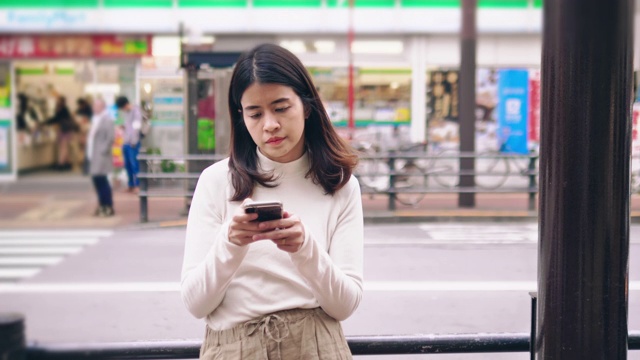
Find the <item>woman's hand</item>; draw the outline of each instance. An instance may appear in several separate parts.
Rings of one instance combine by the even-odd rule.
[[[298,216],[284,212],[283,219],[260,222],[257,227],[263,232],[253,235],[253,240],[255,241],[267,239],[271,239],[277,246],[281,250],[291,253],[297,252],[303,244],[305,236],[305,230]]]
[[[263,231],[258,228],[259,223],[252,221],[258,218],[258,213],[246,214],[242,205],[251,200],[250,198],[246,198],[243,202],[234,215],[230,224],[228,237],[230,242],[238,246],[244,246],[256,241],[253,237]]]

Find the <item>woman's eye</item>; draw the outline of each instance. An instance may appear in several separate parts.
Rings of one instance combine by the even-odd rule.
[[[276,108],[275,111],[278,112],[284,112],[288,110],[291,106],[287,106],[287,107],[280,108]]]
[[[258,119],[261,115],[261,113],[257,113],[249,115],[250,118],[254,119]]]

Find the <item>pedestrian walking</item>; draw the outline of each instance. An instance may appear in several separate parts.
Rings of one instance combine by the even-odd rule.
[[[87,138],[86,156],[89,160],[89,171],[98,199],[98,206],[94,213],[94,216],[107,217],[115,215],[113,204],[112,190],[107,177],[109,173],[113,170],[112,153],[112,145],[114,141],[114,121],[106,106],[105,101],[97,97],[93,103],[93,115],[91,121],[91,126]]]
[[[287,50],[276,45],[264,44],[240,56],[232,75],[228,99],[231,118],[230,157],[203,170],[196,187],[188,218],[182,278],[182,297],[187,308],[196,318],[206,318],[206,333],[200,353],[200,359],[352,359],[339,321],[347,318],[358,308],[363,292],[363,217],[360,187],[352,172],[358,158],[349,146],[334,130],[309,74],[298,58]],[[282,202],[284,210],[281,219],[256,221],[258,215],[245,213],[242,206],[253,200],[258,201],[274,200]]]
[[[137,157],[140,149],[141,139],[140,132],[143,121],[143,115],[139,107],[132,105],[126,96],[121,96],[116,99],[116,108],[121,111],[124,120],[123,127],[124,135],[123,140],[122,153],[124,161],[124,166],[126,170],[128,178],[128,192],[137,193],[139,186],[139,182],[138,178],[139,168]]]

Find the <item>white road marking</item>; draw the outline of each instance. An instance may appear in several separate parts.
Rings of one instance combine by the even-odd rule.
[[[0,257],[0,267],[7,266],[36,266],[34,265],[47,266],[54,265],[62,261],[62,258],[58,256],[54,256],[48,257],[44,256],[38,257],[31,257],[20,256],[16,257]]]
[[[38,267],[39,268],[31,268],[9,269],[0,269],[0,279],[16,279],[33,276],[38,273],[42,269]]]
[[[82,249],[82,247],[55,247],[51,246],[47,247],[8,247],[0,246],[0,256],[5,255],[59,255],[74,254],[80,252]]]
[[[0,239],[5,238],[25,238],[42,237],[51,239],[52,238],[62,238],[95,237],[106,237],[111,235],[114,231],[109,230],[56,230],[52,231],[46,230],[31,231],[13,230],[0,231]]]
[[[9,230],[0,232],[0,283],[17,281],[31,277],[38,273],[45,267],[58,264],[67,256],[79,253],[88,246],[98,243],[100,238],[109,236],[114,232],[107,230],[83,230],[79,231],[67,230],[44,230],[32,231]]]
[[[401,291],[408,292],[478,292],[535,291],[537,286],[536,281],[371,281],[364,284],[365,291],[372,292],[397,292]],[[121,283],[42,283],[38,284],[28,283],[0,284],[0,293],[109,293],[120,292],[131,293],[154,292],[180,292],[180,283],[176,282],[123,282]],[[629,287],[631,291],[640,291],[640,281],[631,281]]]
[[[60,239],[62,240],[54,239],[4,239],[0,238],[0,247],[9,246],[23,246],[27,245],[32,246],[36,245],[40,246],[45,245],[87,245],[92,245],[98,242],[98,238],[89,238],[67,239]]]

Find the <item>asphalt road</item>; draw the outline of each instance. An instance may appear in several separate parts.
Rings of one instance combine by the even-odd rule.
[[[179,278],[182,256],[184,228],[120,231],[0,231],[0,310],[26,314],[28,341],[53,342],[131,341],[167,339],[201,339],[204,328],[202,321],[192,318],[183,307],[179,295]],[[537,225],[532,223],[488,224],[431,223],[425,224],[367,225],[365,253],[365,296],[357,312],[343,324],[346,335],[378,335],[431,333],[528,332],[530,325],[530,298],[528,292],[535,289],[537,259]],[[630,284],[629,323],[631,329],[640,330],[640,232],[640,226],[632,226],[632,241],[630,263]],[[528,359],[528,354],[498,354],[360,357],[380,359],[464,359],[477,360]],[[629,359],[640,359],[640,351],[630,352]]]

